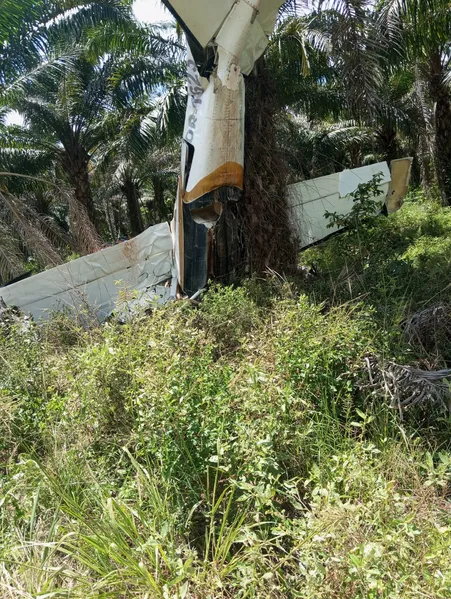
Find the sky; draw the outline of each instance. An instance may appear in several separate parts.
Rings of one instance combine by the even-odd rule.
[[[134,4],[134,11],[137,19],[144,22],[149,23],[172,20],[172,17],[168,11],[163,6],[160,0],[136,0]],[[23,124],[23,120],[17,112],[13,111],[8,115],[6,120],[7,124]]]
[[[169,12],[163,6],[160,0],[135,0],[134,7],[135,16],[141,21],[149,23],[161,21],[167,21],[172,18]]]

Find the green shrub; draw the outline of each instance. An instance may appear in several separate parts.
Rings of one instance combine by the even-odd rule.
[[[399,314],[415,310],[428,304],[451,300],[451,287],[447,284],[451,277],[451,252],[448,239],[451,234],[451,210],[442,208],[432,203],[408,201],[401,210],[386,217],[378,217],[369,228],[361,227],[333,238],[324,244],[309,249],[302,253],[301,262],[307,265],[315,264],[319,275],[308,290],[315,299],[341,304],[352,299],[360,298],[376,309],[385,328],[398,325]]]

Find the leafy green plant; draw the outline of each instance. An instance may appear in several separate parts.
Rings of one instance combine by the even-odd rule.
[[[325,218],[329,220],[328,228],[336,227],[345,228],[349,231],[364,230],[362,229],[373,227],[376,223],[375,219],[380,212],[381,208],[381,201],[379,196],[384,195],[380,185],[383,177],[382,173],[374,174],[370,181],[359,184],[356,190],[350,194],[353,204],[351,211],[347,214],[343,215],[336,212],[332,213],[328,212],[325,213]]]

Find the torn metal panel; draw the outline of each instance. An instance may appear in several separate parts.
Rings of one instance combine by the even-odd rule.
[[[404,199],[407,194],[410,181],[413,158],[409,157],[391,161],[390,167],[391,173],[391,181],[387,197],[386,204],[388,213],[394,212],[401,208]]]
[[[233,249],[236,244],[236,226],[227,227],[227,223],[237,224],[233,216],[234,204],[240,199],[244,180],[244,81],[238,69],[232,67],[222,80],[215,73],[207,81],[199,75],[195,62],[189,57],[188,64],[189,96],[182,150],[182,160],[180,181],[172,226],[176,268],[180,286],[188,296],[205,286],[210,276],[221,277],[234,270]],[[230,248],[230,257],[223,256],[225,248]],[[225,58],[223,51],[219,49],[220,60]]]
[[[383,162],[314,179],[290,185],[287,189],[287,200],[292,213],[293,226],[300,242],[300,247],[304,248],[325,238],[340,228],[336,226],[329,228],[329,220],[325,216],[326,212],[344,215],[349,213],[354,205],[351,195],[357,188],[359,184],[369,182],[375,174],[382,173],[381,188],[384,194],[380,196],[382,206],[390,184],[390,172],[386,163]]]
[[[376,175],[381,175],[381,179],[380,184],[386,192],[385,185],[389,183],[391,178],[390,171],[386,162],[381,162],[354,169],[347,169],[339,173],[339,192],[340,198],[344,198],[355,192],[360,184],[369,182]]]
[[[160,295],[163,302],[167,294],[155,286],[169,279],[173,273],[173,246],[169,227],[166,222],[150,228],[134,239],[70,262],[47,271],[42,272],[25,280],[0,289],[0,296],[8,306],[18,306],[23,312],[31,314],[35,319],[46,318],[53,312],[62,310],[77,311],[88,310],[102,321],[114,310],[120,289],[126,289],[133,293],[134,299],[139,299],[143,294]]]
[[[185,203],[190,203],[221,187],[230,187],[243,188],[244,166],[244,80],[237,69],[231,69],[223,80],[213,74],[205,88],[193,60],[188,61],[190,81],[193,77],[197,93],[189,95],[182,153],[182,192]],[[219,49],[220,61],[224,54]]]

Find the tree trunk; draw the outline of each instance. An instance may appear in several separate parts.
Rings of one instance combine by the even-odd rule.
[[[433,168],[432,159],[427,137],[427,133],[423,130],[419,134],[419,139],[418,143],[419,153],[418,161],[419,163],[421,184],[425,191],[429,191],[434,183]]]
[[[444,74],[441,62],[441,57],[438,53],[436,56],[432,57],[428,77],[429,92],[431,97],[435,104],[434,126],[435,128],[435,159],[438,183],[443,205],[447,206],[451,204],[451,97],[450,92],[444,81]]]
[[[398,138],[396,130],[389,122],[385,123],[378,129],[376,134],[383,154],[384,159],[389,165],[391,161],[399,157],[399,147]]]
[[[158,214],[158,218],[162,221],[168,221],[169,217],[165,201],[164,192],[165,191],[163,181],[160,176],[154,176],[151,178],[154,194],[154,206],[150,205],[149,208],[149,215],[152,219],[152,213],[155,208]]]
[[[71,182],[74,189],[75,200],[83,207],[96,230],[99,231],[97,215],[95,209],[89,175],[89,162],[90,158],[87,152],[82,149],[78,149],[72,153],[66,152],[63,157],[62,166],[69,176]]]
[[[426,191],[429,191],[435,182],[434,171],[435,173],[434,157],[433,128],[431,116],[430,101],[428,103],[426,86],[422,72],[418,65],[415,66],[415,94],[417,103],[420,109],[420,117],[418,139],[418,162],[420,170],[420,180],[421,184]]]
[[[123,202],[119,200],[112,201],[112,213],[113,221],[116,233],[115,240],[117,241],[125,231],[123,214],[123,207],[122,209]]]
[[[260,59],[253,72],[259,71],[259,77],[251,76],[246,79],[246,119],[245,132],[246,136],[245,157],[244,194],[243,203],[239,202],[239,223],[242,228],[242,234],[247,257],[246,261],[251,272],[264,272],[269,268],[278,272],[285,272],[295,267],[297,259],[296,245],[290,225],[289,214],[285,196],[285,191],[289,173],[285,158],[278,149],[276,128],[277,108],[273,92],[273,82],[265,70],[264,62]]]
[[[362,155],[361,146],[358,144],[353,143],[349,148],[349,152],[351,163],[351,168],[358,168],[362,166]]]
[[[140,193],[137,185],[132,177],[125,177],[121,184],[121,190],[125,197],[126,198],[128,214],[130,223],[130,228],[132,236],[136,236],[143,232],[144,228],[140,205],[139,201],[140,197]]]

